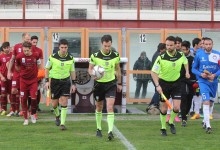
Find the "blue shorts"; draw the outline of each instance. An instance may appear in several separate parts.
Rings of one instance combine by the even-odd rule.
[[[213,101],[216,96],[217,88],[218,88],[218,84],[217,82],[213,82],[209,83],[199,82],[200,93],[202,97],[202,100],[205,101],[211,101],[209,100]]]

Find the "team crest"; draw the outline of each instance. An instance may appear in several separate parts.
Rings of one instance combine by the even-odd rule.
[[[110,63],[106,61],[105,64],[105,66],[108,66],[109,64]]]
[[[217,55],[213,55],[213,59],[216,60],[217,59]]]
[[[4,62],[6,62],[6,59],[4,58],[1,60]]]
[[[204,57],[203,58],[202,56],[201,61],[206,61]]]
[[[209,56],[209,61],[214,63],[218,63],[219,57],[217,54],[211,53]]]
[[[64,64],[65,63],[61,62],[61,66],[64,66]]]

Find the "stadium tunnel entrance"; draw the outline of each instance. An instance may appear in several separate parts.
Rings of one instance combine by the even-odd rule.
[[[76,85],[77,89],[75,93],[73,93],[68,101],[68,112],[69,114],[74,113],[94,113],[95,111],[95,101],[93,95],[93,87],[94,81],[87,71],[88,70],[89,62],[89,58],[75,58],[76,77],[77,83]],[[126,64],[128,60],[127,58],[123,57],[122,57],[120,62],[122,83],[122,91],[120,92],[116,92],[116,96],[114,108],[114,112],[117,113],[125,113],[127,112],[126,107]],[[105,114],[106,110],[105,102],[104,103],[103,114],[104,112]]]

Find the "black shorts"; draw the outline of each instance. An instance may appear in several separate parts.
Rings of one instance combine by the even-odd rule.
[[[62,96],[70,96],[70,85],[71,87],[70,77],[63,79],[57,79],[51,78],[51,82],[50,86],[51,90],[51,98],[54,99],[58,99]]]
[[[179,80],[172,82],[168,82],[161,79],[159,79],[159,83],[163,91],[163,93],[166,97],[167,99],[172,98],[172,99],[181,100],[181,85],[182,85],[180,80]]]
[[[94,87],[94,99],[97,101],[101,101],[106,99],[104,98],[115,98],[116,94],[116,89],[117,87],[115,79],[114,81],[106,82],[108,83],[104,83],[96,82],[95,80]]]

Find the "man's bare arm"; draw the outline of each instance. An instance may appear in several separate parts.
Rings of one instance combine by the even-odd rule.
[[[12,55],[11,59],[10,59],[8,67],[7,78],[11,80],[12,74],[11,76],[12,72],[12,67],[14,64],[15,59],[15,55]]]

